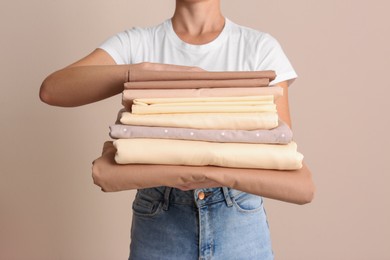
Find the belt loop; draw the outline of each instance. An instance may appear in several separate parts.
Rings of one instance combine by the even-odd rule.
[[[163,206],[163,210],[167,211],[169,207],[170,195],[172,189],[171,187],[167,187],[165,188],[164,197]]]
[[[231,197],[229,193],[229,189],[226,187],[222,187],[222,189],[225,199],[226,204],[228,207],[232,207],[233,205],[233,203]]]

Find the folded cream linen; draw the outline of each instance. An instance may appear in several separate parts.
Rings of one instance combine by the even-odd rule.
[[[215,130],[183,128],[159,127],[137,126],[124,125],[120,124],[110,125],[110,136],[115,139],[142,138],[176,139],[183,140],[192,140],[199,141],[220,142],[243,143],[285,144],[286,144],[292,141],[292,131],[283,121],[279,120],[279,124],[276,128],[269,130],[254,130],[250,131],[244,130]]]
[[[283,88],[276,86],[271,86],[267,87],[243,88],[242,87],[236,88],[210,88],[188,89],[138,89],[124,90],[122,94],[122,103],[129,112],[134,99],[145,98],[167,98],[174,97],[178,98],[187,97],[222,97],[237,96],[235,97],[244,96],[274,95],[274,100],[276,100],[283,95]]]
[[[104,181],[110,182],[110,191],[116,191],[147,188],[163,186],[176,187],[190,184],[195,182],[214,181],[223,186],[262,196],[267,196],[264,187],[264,179],[268,179],[271,174],[275,180],[291,182],[292,180],[286,180],[286,173],[291,173],[291,178],[308,170],[305,164],[301,169],[288,171],[256,169],[249,169],[233,168],[210,166],[186,166],[164,165],[134,164],[118,165],[114,159],[116,150],[111,141],[104,142],[102,155],[94,161],[93,171]]]
[[[165,81],[188,80],[222,80],[245,79],[258,79],[265,78],[271,81],[276,78],[276,73],[270,70],[266,71],[235,71],[229,72],[221,71],[217,72],[201,71],[188,72],[180,71],[158,71],[136,70],[129,70],[128,75],[128,82],[141,81]]]
[[[127,82],[123,85],[125,89],[185,89],[208,88],[225,88],[248,87],[263,87],[268,86],[270,82],[268,78],[260,78],[258,79],[241,79],[215,80],[211,79],[207,80],[174,80],[152,81],[141,81]]]
[[[158,114],[138,115],[127,112],[123,112],[120,116],[120,122],[127,125],[150,126],[173,127],[203,129],[216,129],[239,130],[271,129],[278,126],[278,116],[277,112],[237,113],[198,113],[166,114]]]
[[[252,105],[260,104],[264,104],[261,102],[273,103],[273,95],[260,95],[258,96],[243,96],[237,97],[233,96],[227,97],[186,97],[180,98],[176,97],[160,98],[142,98],[134,100],[134,104],[141,105],[173,105],[177,104],[182,105],[206,105],[209,103],[219,105],[217,104],[237,105],[254,104]]]
[[[291,142],[285,145],[259,144],[231,143],[223,143],[196,141],[139,138],[141,139],[119,139],[114,141],[114,145],[117,150],[115,157],[115,161],[119,164],[152,164],[175,165],[205,166],[209,165],[236,168],[256,168],[265,169],[292,170],[302,168],[303,155],[297,152],[297,146],[295,142]]]
[[[133,114],[161,114],[184,113],[226,113],[249,112],[276,112],[276,107],[272,95],[265,95],[261,96],[228,97],[212,97],[178,98],[165,98],[143,99],[135,99],[131,110]]]

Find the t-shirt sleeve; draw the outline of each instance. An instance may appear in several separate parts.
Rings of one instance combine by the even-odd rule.
[[[258,55],[258,59],[259,61],[257,70],[275,70],[277,77],[269,84],[276,84],[283,81],[288,81],[289,85],[298,77],[288,58],[287,57],[278,41],[269,34],[264,34],[261,39],[260,44]]]
[[[131,43],[130,35],[130,31],[125,31],[117,34],[109,38],[101,44],[98,48],[102,49],[108,53],[114,60],[118,65],[129,64],[131,63],[130,57]]]

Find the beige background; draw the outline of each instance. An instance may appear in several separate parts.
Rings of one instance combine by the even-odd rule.
[[[127,259],[133,191],[105,194],[92,184],[90,173],[91,161],[99,155],[103,142],[108,139],[108,125],[112,123],[120,106],[119,96],[98,103],[76,108],[54,108],[39,102],[38,93],[39,85],[46,75],[86,55],[108,37],[129,27],[154,25],[171,16],[173,9],[173,0],[122,0],[68,1],[48,0],[2,0],[0,8],[0,63],[1,69],[0,134],[0,259],[61,260],[98,260]],[[269,32],[279,40],[300,76],[289,91],[295,137],[300,149],[313,172],[318,191],[312,204],[300,206],[270,200],[266,201],[276,258],[284,260],[321,259],[390,260],[390,215],[389,120],[387,103],[389,91],[390,45],[388,12],[390,5],[387,0],[269,1],[248,0],[232,1],[222,1],[225,15],[235,22]]]

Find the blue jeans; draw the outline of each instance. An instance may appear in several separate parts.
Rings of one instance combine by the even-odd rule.
[[[133,203],[133,221],[131,231],[130,260],[153,260],[158,259],[177,260],[205,260],[209,259],[234,260],[256,259],[263,260],[273,259],[269,229],[261,197],[228,188],[217,188],[199,189],[191,191],[184,191],[167,187],[154,188],[138,190],[136,197]]]

